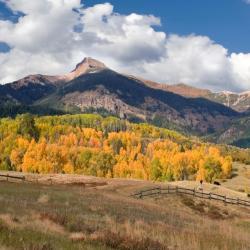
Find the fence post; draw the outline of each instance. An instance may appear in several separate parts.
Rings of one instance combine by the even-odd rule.
[[[139,197],[141,200],[142,198],[142,192],[141,190]]]
[[[209,195],[209,199],[211,200],[213,199],[224,203],[224,205],[231,204],[233,204],[245,206],[250,206],[250,202],[246,200],[242,200],[238,197],[233,199],[224,195],[219,195],[211,192],[207,193],[202,190],[200,191],[202,192],[197,191],[196,193],[196,189],[190,189],[182,188],[185,190],[193,191],[193,196],[196,197],[203,198],[204,200],[204,194],[206,195],[205,197],[206,199]],[[167,189],[163,189],[160,187],[156,187],[151,190],[151,194],[146,194],[145,195],[146,196],[154,194],[155,195],[165,194],[167,193],[162,193],[163,190],[167,190],[169,194],[170,192],[170,187],[168,184]],[[148,191],[146,190],[142,191],[142,190],[132,196],[137,197],[142,200],[144,196],[144,192],[146,193]],[[179,187],[177,186],[173,186],[173,190],[174,192],[174,189],[177,194],[179,193]],[[11,178],[13,177],[8,174],[8,175],[3,175],[6,176],[7,178]],[[187,194],[188,193],[182,192],[180,190],[180,194],[181,193]],[[51,183],[52,185],[52,178],[50,178]],[[236,199],[236,203],[231,201],[235,201]],[[26,177],[23,177],[23,181],[25,178]],[[18,177],[14,177],[12,178],[16,178]],[[196,194],[197,192],[198,194],[198,195]],[[201,195],[201,196],[199,195],[200,193]],[[158,193],[157,191],[158,189]]]
[[[9,174],[6,175],[7,179],[7,183],[9,179],[9,177],[8,179],[9,175]]]

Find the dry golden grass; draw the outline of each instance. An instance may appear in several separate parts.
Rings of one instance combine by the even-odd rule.
[[[250,194],[250,165],[246,165],[239,163],[234,163],[233,167],[233,171],[232,178],[223,182],[223,186],[224,186],[227,188],[242,192],[245,192],[246,195],[246,192],[248,189]]]
[[[105,249],[129,250],[160,249],[190,250],[203,249],[248,250],[250,245],[250,209],[231,205],[225,205],[221,202],[207,201],[187,196],[171,195],[140,200],[129,197],[132,192],[160,184],[159,183],[131,180],[107,179],[92,177],[69,175],[34,175],[28,174],[27,179],[31,182],[27,183],[18,182],[8,183],[4,181],[0,182],[0,245],[4,249]],[[216,192],[227,192],[228,196],[242,195],[242,193],[228,190],[224,187],[216,187]],[[177,185],[197,185],[197,183],[184,182]],[[213,188],[213,185],[207,184],[205,188]]]

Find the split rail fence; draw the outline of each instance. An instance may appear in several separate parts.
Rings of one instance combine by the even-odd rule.
[[[0,174],[0,177],[6,178],[7,182],[8,181],[12,179],[18,180],[25,181],[25,176],[18,176],[6,174]]]
[[[159,187],[143,190],[140,191],[131,195],[131,196],[135,198],[142,199],[146,197],[151,197],[162,196],[170,194],[182,194],[200,198],[202,199],[215,200],[223,202],[226,204],[231,204],[245,206],[250,207],[250,200],[245,200],[237,198],[233,198],[213,193],[204,192],[199,190],[186,188],[175,186],[169,186],[165,187]]]

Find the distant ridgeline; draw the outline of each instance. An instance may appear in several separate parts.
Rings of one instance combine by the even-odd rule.
[[[106,177],[115,177],[136,178],[148,180],[161,180],[205,179],[210,182],[217,178],[230,178],[233,160],[250,163],[250,151],[233,147],[203,143],[196,138],[188,138],[174,131],[156,127],[148,124],[135,124],[113,117],[104,118],[99,115],[69,115],[34,117],[28,114],[18,116],[14,119],[8,118],[0,119],[0,169],[39,173],[73,173]]]

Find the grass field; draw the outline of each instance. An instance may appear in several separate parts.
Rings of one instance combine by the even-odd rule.
[[[30,249],[34,250],[59,249],[119,249],[123,250],[133,249],[137,250],[184,249],[219,249],[230,249],[234,250],[241,249],[250,249],[250,209],[236,206],[224,205],[223,203],[209,202],[184,196],[179,196],[172,195],[157,199],[153,198],[142,200],[138,200],[129,197],[129,194],[146,187],[156,185],[150,182],[127,180],[108,180],[91,177],[76,177],[77,181],[65,183],[62,176],[54,176],[54,185],[45,185],[51,177],[42,176],[38,183],[9,183],[5,181],[0,181],[0,249]],[[83,185],[84,181],[89,185]]]
[[[246,165],[238,163],[234,163],[233,168],[233,172],[232,174],[233,178],[226,180],[223,184],[226,188],[230,188],[231,189],[242,192],[246,192],[246,191],[250,193],[250,165]]]

